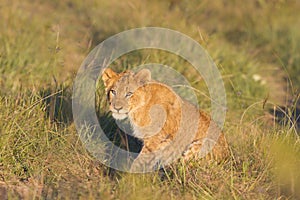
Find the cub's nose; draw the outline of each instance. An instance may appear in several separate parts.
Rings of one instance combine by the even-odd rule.
[[[115,106],[114,105],[114,109],[118,112],[124,107],[119,106],[121,107]]]

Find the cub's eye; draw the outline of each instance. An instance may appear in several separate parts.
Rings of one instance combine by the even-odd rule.
[[[115,96],[116,95],[116,91],[114,90],[110,90],[110,93]]]
[[[125,96],[125,97],[129,97],[132,96],[133,93],[132,92],[128,92]]]

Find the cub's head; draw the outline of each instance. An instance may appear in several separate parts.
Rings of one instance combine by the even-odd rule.
[[[111,69],[106,67],[102,74],[102,79],[104,83],[105,89],[110,106],[110,110],[112,111],[112,116],[116,119],[120,120],[126,118],[130,112],[138,106],[142,104],[143,99],[142,95],[140,95],[135,91],[141,87],[148,82],[151,81],[151,72],[147,69],[143,69],[136,73],[130,71],[126,71],[118,74]]]

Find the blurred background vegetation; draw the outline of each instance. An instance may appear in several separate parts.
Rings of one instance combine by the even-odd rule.
[[[0,0],[0,199],[34,198],[101,199],[160,199],[164,198],[179,199],[293,199],[300,198],[300,174],[298,168],[300,164],[299,128],[300,53],[300,2],[296,0],[257,0],[249,1],[223,0],[217,1],[201,0],[149,0],[111,1],[97,0],[32,1]],[[72,83],[78,69],[86,56],[97,44],[116,33],[133,28],[155,26],[168,28],[182,32],[196,40],[208,51],[222,74],[226,89],[228,105],[228,112],[224,130],[231,147],[232,158],[221,164],[200,161],[188,163],[174,163],[165,173],[164,178],[158,173],[138,175],[115,172],[102,165],[89,154],[81,144],[72,121],[71,105]],[[200,77],[195,76],[185,62],[168,53],[152,50],[145,50],[140,54],[132,54],[121,58],[113,64],[128,68],[145,63],[156,62],[173,66],[189,79],[193,86],[202,92],[196,94],[203,109],[209,110],[210,101],[202,95],[208,92]]]

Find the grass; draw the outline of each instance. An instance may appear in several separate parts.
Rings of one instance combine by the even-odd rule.
[[[300,197],[300,174],[296,167],[300,165],[299,130],[292,126],[300,115],[296,112],[299,108],[300,36],[299,3],[295,1],[266,0],[239,2],[234,0],[226,1],[146,1],[133,1],[121,2],[116,0],[108,1],[19,1],[4,0],[0,4],[0,172],[0,198],[17,199],[100,199],[289,199],[296,199]],[[228,111],[224,129],[231,148],[231,158],[219,164],[202,160],[185,163],[179,161],[168,167],[164,173],[160,172],[145,174],[129,174],[112,170],[95,159],[84,147],[79,138],[72,120],[72,115],[70,107],[73,81],[76,73],[81,63],[93,47],[111,35],[127,29],[144,26],[161,26],[177,30],[188,35],[200,43],[210,54],[221,72],[226,89]],[[117,69],[132,68],[141,64],[154,62],[168,65],[173,67],[187,78],[193,87],[199,90],[196,94],[202,108],[209,111],[210,102],[205,84],[195,73],[189,63],[171,54],[155,50],[144,50],[121,57],[111,65]],[[276,119],[276,113],[270,110],[280,105],[288,107],[283,109],[291,118],[292,124],[286,120],[289,116],[283,115],[282,119]],[[100,117],[107,114],[107,105],[103,98],[99,98]],[[118,142],[123,145],[122,140],[125,136],[120,133]],[[103,92],[99,90],[98,97],[103,97]],[[260,80],[254,80],[255,75],[259,75]]]

